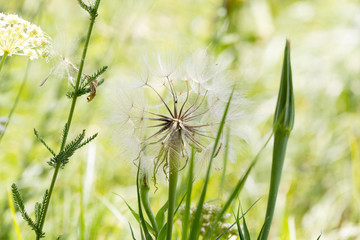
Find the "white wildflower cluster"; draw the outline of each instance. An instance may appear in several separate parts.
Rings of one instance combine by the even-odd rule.
[[[203,205],[202,212],[202,223],[200,231],[200,235],[204,237],[210,229],[212,223],[214,222],[217,215],[222,209],[220,205],[218,204],[212,204],[206,203]],[[231,225],[232,224],[228,223],[231,214],[228,213],[223,216],[218,222],[212,234],[211,239],[214,239],[219,236],[227,230]],[[237,231],[236,227],[231,227],[223,236],[224,239],[228,239],[232,236],[233,236],[237,235]],[[196,211],[196,207],[191,207],[190,210],[190,223],[192,223]],[[181,217],[184,214],[185,206],[181,205],[180,209],[179,207],[179,213]]]
[[[43,58],[47,60],[50,56],[52,51],[51,45],[49,41],[49,37],[37,26],[13,14],[6,14],[0,13],[0,56],[6,54],[10,56],[13,55],[21,55],[28,56],[31,60],[39,58]]]
[[[181,170],[187,163],[192,147],[202,154],[195,159],[208,159],[212,151],[216,133],[230,95],[234,87],[234,82],[229,81],[229,77],[225,66],[215,59],[209,56],[206,51],[200,51],[188,57],[156,55],[145,60],[146,68],[142,74],[131,82],[131,86],[121,86],[116,93],[118,98],[113,105],[112,113],[113,135],[127,153],[127,157],[141,161],[141,165],[151,172],[156,183],[156,174],[160,169],[167,175],[169,171],[170,158],[176,169]],[[240,105],[244,102],[239,93],[235,91],[227,121],[238,119],[242,114]]]

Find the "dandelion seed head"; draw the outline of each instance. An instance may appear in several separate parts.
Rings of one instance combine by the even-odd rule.
[[[41,28],[13,14],[8,14],[0,13],[0,55],[8,54],[9,56],[14,55],[19,55],[28,56],[31,60],[39,58],[39,57],[48,60],[51,55],[52,51],[52,46],[50,43],[49,38],[41,29]]]
[[[192,55],[183,57],[179,54],[173,55],[165,55],[157,54],[146,58],[145,63],[146,69],[136,78],[131,80],[131,85],[118,90],[119,102],[114,104],[111,122],[118,131],[114,136],[119,143],[127,145],[132,142],[126,138],[134,138],[137,144],[136,161],[151,161],[145,166],[152,166],[154,182],[157,174],[162,171],[166,176],[169,172],[169,164],[175,164],[175,168],[179,170],[186,166],[192,147],[201,153],[200,159],[209,159],[213,150],[216,133],[229,97],[233,90],[233,82],[229,81],[228,75],[224,66],[205,51],[199,51]],[[235,105],[242,101],[235,101],[234,113],[240,112],[241,106]],[[176,159],[173,163],[169,163],[169,158]],[[234,96],[241,97],[235,94]]]

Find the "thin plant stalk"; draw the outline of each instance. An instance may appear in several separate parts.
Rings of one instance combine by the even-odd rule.
[[[87,34],[80,64],[76,81],[75,86],[75,92],[77,92],[79,88],[81,76],[85,61],[87,51],[93,27],[95,22],[96,14],[90,18],[90,22]],[[52,178],[51,183],[49,188],[48,201],[46,201],[45,209],[43,218],[41,219],[40,226],[40,232],[42,231],[44,224],[48,208],[57,177],[60,169],[61,164],[60,160],[55,167],[55,170]],[[76,104],[77,98],[78,96],[75,94],[72,100],[71,108],[70,109],[67,122],[67,126],[64,133],[60,150],[59,152],[60,152],[64,149],[69,131],[71,124]],[[101,0],[97,0],[94,6],[95,13],[97,11],[100,1]],[[39,240],[41,236],[37,235],[37,240]]]
[[[27,79],[30,63],[30,61],[28,61],[28,62],[25,73],[24,77],[22,81],[22,83],[19,90],[18,91],[17,95],[13,104],[8,115],[7,120],[4,127],[4,131],[0,133],[0,143],[6,131],[9,123],[10,123],[11,118],[17,106],[20,99],[20,97],[25,87],[26,81],[27,83]],[[1,66],[0,69],[1,71]]]
[[[148,176],[144,175],[141,180],[140,187],[140,195],[141,201],[143,205],[144,209],[146,213],[155,232],[155,237],[157,237],[159,230],[155,217],[151,209],[148,195],[150,188],[147,181],[147,177]]]
[[[8,52],[5,51],[1,59],[0,64],[0,72],[8,55]]]
[[[176,201],[176,189],[178,177],[178,169],[176,166],[176,160],[170,153],[169,166],[169,190],[168,201],[169,203],[168,208],[167,229],[167,240],[171,240],[172,236],[172,231],[174,214]]]
[[[192,193],[193,181],[193,175],[194,161],[195,149],[193,146],[192,149],[190,161],[189,171],[187,179],[188,180],[187,187],[186,201],[184,213],[182,221],[182,240],[186,240],[187,239],[188,229],[190,218],[191,197]]]
[[[287,144],[289,136],[294,124],[295,113],[293,89],[292,84],[292,75],[290,57],[290,43],[287,39],[284,53],[284,57],[281,80],[278,98],[275,113],[273,126],[274,132],[274,143],[272,165],[269,194],[266,213],[266,214],[263,226],[259,236],[259,240],[267,240],[270,231],[271,223],[273,218],[280,181],[285,157]]]

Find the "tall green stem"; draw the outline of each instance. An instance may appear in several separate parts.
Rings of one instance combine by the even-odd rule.
[[[88,30],[84,47],[81,60],[77,77],[75,87],[75,93],[78,93],[77,92],[79,88],[81,76],[85,61],[87,51],[94,23],[95,23],[96,14],[93,16],[91,16]],[[40,228],[39,228],[41,233],[42,232],[48,208],[57,177],[61,165],[61,161],[59,161],[55,167],[55,169],[49,189],[48,200],[49,201],[46,201],[45,209],[43,217],[41,220]],[[71,124],[76,104],[77,98],[77,94],[75,94],[74,95],[70,109],[67,122],[67,127],[64,133],[61,146],[59,152],[60,152],[64,149],[69,131]],[[97,0],[95,4],[95,11],[96,13],[100,2],[100,0]],[[36,240],[38,240],[41,238],[38,234]]]
[[[167,240],[171,240],[172,236],[172,232],[174,213],[175,209],[176,197],[176,190],[178,175],[178,170],[171,161],[175,159],[170,159],[169,180],[169,193],[168,198],[169,204],[168,209],[167,228]]]
[[[193,173],[194,163],[195,149],[196,148],[192,147],[190,162],[189,170],[187,180],[188,180],[187,185],[186,202],[183,219],[182,220],[182,233],[181,238],[182,240],[186,240],[187,239],[188,229],[190,218],[191,197],[192,193],[193,181]]]
[[[180,130],[176,131],[170,136],[168,148],[169,148],[168,154],[169,174],[169,184],[168,207],[167,230],[166,240],[172,240],[172,235],[173,221],[175,209],[176,199],[176,189],[178,177],[178,164],[180,157],[181,153],[181,135]]]
[[[1,59],[0,64],[0,72],[8,55],[8,52],[4,52],[4,53]]]

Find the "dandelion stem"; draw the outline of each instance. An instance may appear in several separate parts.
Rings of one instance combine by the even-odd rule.
[[[8,52],[5,51],[1,59],[0,64],[0,72],[8,55]]]
[[[190,217],[191,197],[192,193],[193,181],[193,175],[194,161],[195,149],[196,148],[192,147],[189,170],[188,177],[187,182],[188,180],[187,187],[186,203],[185,207],[184,214],[182,221],[182,233],[181,238],[182,240],[186,240],[187,239],[188,229]]]
[[[90,22],[83,51],[81,60],[77,77],[75,87],[75,93],[78,91],[83,68],[85,61],[87,51],[91,34],[92,32],[93,26],[95,22],[96,14],[90,18]],[[61,161],[59,161],[55,167],[55,169],[49,189],[48,200],[49,201],[46,201],[45,207],[44,214],[40,222],[39,232],[42,232],[48,208],[52,194],[55,184],[59,170],[61,165]],[[72,101],[71,107],[69,113],[67,123],[67,127],[64,133],[60,150],[59,152],[60,152],[64,149],[69,131],[72,120],[77,98],[77,94],[75,94],[74,95]],[[98,5],[99,7],[100,0],[97,0],[94,7],[95,13],[97,13]],[[39,240],[41,236],[37,234],[37,240]]]
[[[176,197],[176,190],[178,175],[178,170],[175,168],[171,166],[175,165],[173,164],[170,159],[170,167],[169,172],[170,170],[169,177],[169,199],[168,197],[169,204],[168,211],[167,230],[167,240],[171,240],[172,236],[172,232],[174,213],[175,209]]]
[[[171,240],[172,236],[172,231],[174,214],[176,201],[176,189],[178,177],[178,173],[179,169],[178,166],[178,162],[180,157],[181,147],[181,142],[180,137],[181,139],[181,134],[179,130],[174,130],[176,131],[170,134],[169,145],[168,159],[169,169],[169,195],[168,200],[169,204],[168,207],[167,230],[167,240]]]

